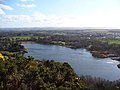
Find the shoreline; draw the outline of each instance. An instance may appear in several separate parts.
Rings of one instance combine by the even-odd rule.
[[[116,55],[112,54],[108,54],[102,53],[99,51],[91,51],[87,49],[89,48],[82,48],[85,49],[91,53],[93,57],[98,58],[111,58],[113,60],[120,61],[118,58],[120,58]],[[76,49],[82,49],[77,47],[72,46],[59,44],[49,43],[43,43],[31,41],[22,41],[21,44],[32,44],[36,43],[46,45],[55,45],[62,46],[67,48]]]

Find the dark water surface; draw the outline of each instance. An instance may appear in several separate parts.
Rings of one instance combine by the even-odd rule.
[[[25,56],[32,56],[36,59],[46,59],[53,60],[61,62],[67,62],[74,68],[75,72],[79,75],[90,75],[94,77],[95,75],[95,77],[99,77],[110,80],[115,80],[120,79],[120,69],[117,68],[117,64],[119,64],[119,62],[117,61],[112,60],[109,58],[104,59],[100,59],[92,57],[91,53],[87,51],[85,50],[87,49],[72,49],[61,46],[53,45],[46,45],[33,43],[30,43],[26,44],[21,44],[25,46],[24,47],[28,49],[28,53],[25,54]]]

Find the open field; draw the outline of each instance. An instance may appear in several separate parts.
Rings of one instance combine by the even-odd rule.
[[[120,44],[120,40],[101,40],[99,41],[106,42],[109,44]]]
[[[33,37],[34,38],[38,38],[38,36],[15,36],[10,38],[17,39],[24,40],[28,40],[32,38]]]
[[[10,38],[18,39],[16,38],[23,39],[30,39],[32,37],[30,36],[15,36]]]

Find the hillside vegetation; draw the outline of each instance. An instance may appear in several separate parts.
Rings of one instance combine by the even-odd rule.
[[[71,67],[68,63],[62,63],[51,61],[47,61],[41,60],[43,61],[37,61],[35,60],[31,57],[26,58],[22,56],[17,56],[13,59],[7,59],[5,62],[3,61],[0,62],[0,90],[76,90],[85,89],[86,87],[85,83],[76,75]]]
[[[40,43],[48,44],[52,44],[66,46],[70,46],[73,48],[88,48],[88,50],[93,51],[100,51],[101,53],[106,51],[110,53],[111,52],[120,55],[119,53],[120,50],[119,45],[117,45],[107,44],[106,42],[102,42],[97,40],[91,39],[92,40],[85,39],[81,39],[78,37],[61,36],[57,35],[56,37],[54,34],[54,36],[47,37],[49,36],[42,36],[37,38],[31,37],[31,39],[29,40],[23,40],[15,38],[16,39],[11,38],[1,37],[0,40],[0,86],[0,90],[120,90],[120,80],[112,81],[105,80],[100,78],[96,78],[89,76],[82,76],[78,77],[75,73],[71,66],[67,63],[66,62],[60,63],[62,62],[56,62],[53,60],[34,60],[34,58],[30,56],[28,57],[24,57],[25,49],[20,43],[20,41],[34,41]],[[90,46],[89,48],[87,47]]]

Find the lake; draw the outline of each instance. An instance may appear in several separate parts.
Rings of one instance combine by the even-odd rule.
[[[27,47],[28,53],[25,54],[25,56],[32,56],[36,59],[42,59],[53,60],[61,62],[67,62],[71,65],[75,72],[76,73],[80,76],[81,75],[90,75],[94,77],[100,77],[104,79],[107,79],[112,81],[115,80],[120,79],[120,69],[117,68],[117,64],[119,64],[119,62],[114,60],[112,60],[109,58],[102,59],[96,58],[93,57],[90,52],[85,49],[75,49],[67,48],[62,46],[54,45],[46,45],[34,43],[25,43],[27,44],[22,44],[26,49]]]

